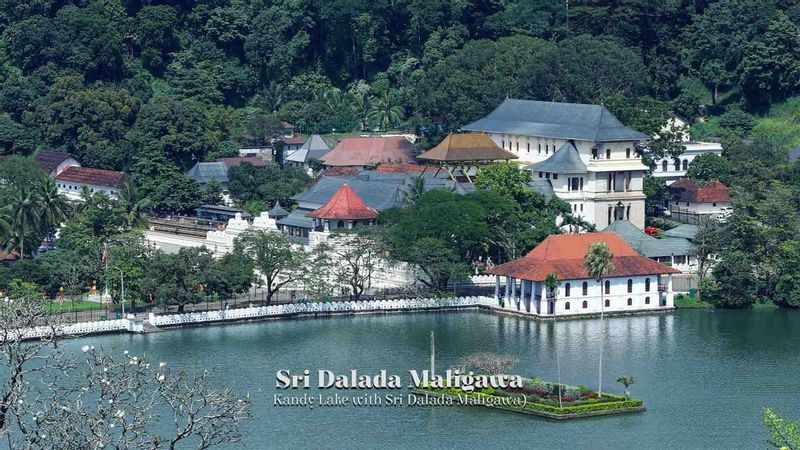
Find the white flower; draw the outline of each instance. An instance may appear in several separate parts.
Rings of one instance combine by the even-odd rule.
[[[160,381],[164,381],[165,377],[163,374],[160,374],[157,376],[157,380]]]
[[[128,352],[127,350],[123,352],[124,355],[128,355],[129,354],[129,350]]]
[[[22,399],[20,399],[19,401],[18,399],[18,404],[20,404],[20,405],[24,403]]]
[[[159,368],[162,368],[166,366],[166,362],[160,362],[159,364]]]
[[[109,424],[109,428],[114,428],[115,424],[114,423],[110,423],[112,424]]]
[[[124,411],[120,410],[117,410],[116,415],[119,418],[123,418],[125,415]]]
[[[109,399],[108,402],[109,404],[113,404],[113,399]]]
[[[90,347],[87,345],[83,345],[81,349],[84,353],[89,351]]]
[[[134,356],[132,359],[135,361],[138,361],[138,357]]]

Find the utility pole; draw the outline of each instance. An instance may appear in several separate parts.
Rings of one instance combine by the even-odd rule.
[[[433,330],[431,330],[430,333],[431,356],[430,365],[430,374],[428,374],[432,377],[435,372],[435,334]]]

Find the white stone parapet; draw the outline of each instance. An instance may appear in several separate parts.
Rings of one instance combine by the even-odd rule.
[[[77,336],[86,334],[133,330],[133,325],[131,320],[127,319],[117,319],[115,320],[76,323],[68,325],[58,325],[54,327],[43,326],[39,326],[32,328],[18,331],[18,334],[11,337],[16,338],[25,340],[30,339],[37,339],[52,336]]]
[[[482,296],[473,297],[401,299],[341,302],[316,302],[254,307],[179,314],[156,315],[150,312],[149,323],[154,326],[177,326],[196,323],[242,320],[284,316],[289,315],[315,314],[359,313],[410,310],[490,306],[494,305],[494,298]]]

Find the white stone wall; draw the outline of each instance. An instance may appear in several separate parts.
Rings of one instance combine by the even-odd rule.
[[[84,186],[88,187],[91,193],[105,192],[111,199],[119,199],[120,195],[120,189],[103,186],[73,182],[69,181],[55,180],[57,185],[58,192],[66,196],[69,200],[78,201],[82,201],[81,193]]]

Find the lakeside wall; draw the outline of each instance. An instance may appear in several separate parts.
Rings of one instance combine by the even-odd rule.
[[[490,308],[496,301],[491,297],[476,296],[472,297],[403,299],[339,302],[319,302],[266,306],[179,314],[157,315],[150,313],[148,320],[150,325],[160,327],[180,326],[203,323],[244,320],[253,320],[262,318],[313,315],[325,315],[423,310],[429,310],[485,306]]]

